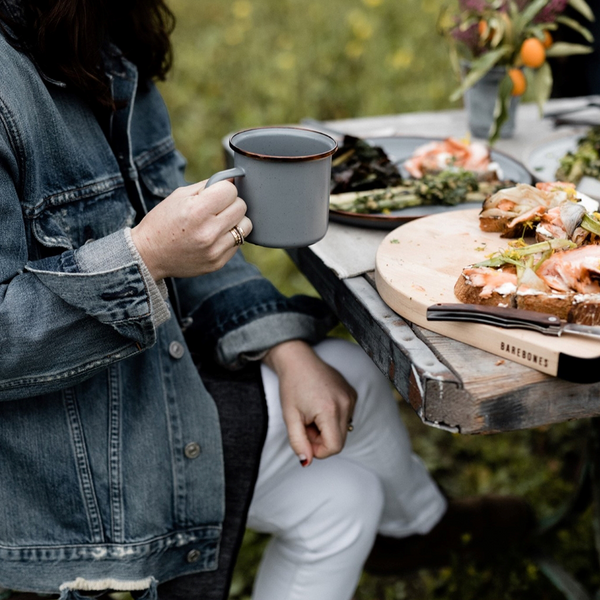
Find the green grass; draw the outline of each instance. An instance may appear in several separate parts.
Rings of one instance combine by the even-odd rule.
[[[175,37],[175,66],[166,84],[160,84],[170,110],[177,144],[188,160],[188,180],[202,180],[223,167],[222,138],[233,131],[252,126],[299,122],[304,116],[323,120],[457,107],[447,100],[456,83],[450,69],[446,47],[434,28],[442,0],[170,0],[178,21]],[[585,437],[586,422],[567,423],[543,429],[484,437],[458,436],[423,426],[410,408],[400,403],[416,449],[445,490],[456,496],[486,493],[517,493],[531,500],[541,518],[552,513],[572,491],[577,462]],[[443,599],[448,600],[554,599],[561,597],[527,555],[506,555],[491,565],[456,564],[440,571],[424,571],[398,579],[363,577],[355,600]],[[589,510],[543,543],[592,589],[600,585],[591,532],[591,516]],[[246,246],[245,253],[284,293],[316,293],[282,251]],[[249,599],[253,576],[266,538],[248,532],[235,574],[230,600]]]

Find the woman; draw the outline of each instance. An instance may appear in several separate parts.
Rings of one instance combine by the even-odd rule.
[[[336,341],[321,342],[335,320],[319,301],[305,297],[284,298],[236,253],[242,235],[252,231],[244,203],[231,183],[184,185],[182,159],[174,148],[166,111],[152,80],[163,77],[169,68],[172,17],[162,0],[1,0],[0,99],[0,337],[3,350],[0,360],[0,587],[73,597],[117,589],[145,598],[164,597],[224,598],[249,509],[249,525],[275,535],[257,583],[256,598],[349,598],[378,531],[387,557],[394,557],[393,543],[439,529],[446,502],[412,452],[387,385],[359,349]],[[271,414],[257,481],[258,462],[265,433],[263,391]],[[339,457],[316,461],[339,453],[349,435],[353,440]]]

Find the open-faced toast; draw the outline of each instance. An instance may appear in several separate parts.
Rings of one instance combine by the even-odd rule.
[[[455,284],[454,293],[461,302],[469,304],[477,304],[497,306],[513,307],[517,281],[516,268],[509,266],[505,269],[496,269],[489,267],[471,267],[465,268]]]
[[[465,267],[457,280],[454,291],[457,298],[463,303],[513,307],[552,314],[562,319],[583,324],[600,325],[600,243],[600,217],[597,212],[598,203],[588,198],[580,199],[572,186],[558,182],[537,186],[519,185],[493,194],[484,203],[480,216],[480,228],[485,231],[496,231],[503,237],[521,236],[502,251],[495,253],[482,262]]]

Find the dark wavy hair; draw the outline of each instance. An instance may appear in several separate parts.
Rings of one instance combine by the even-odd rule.
[[[2,18],[16,36],[20,45],[24,46],[47,75],[70,84],[92,103],[103,107],[114,108],[110,90],[110,84],[102,69],[102,49],[107,41],[114,43],[123,53],[125,57],[137,66],[141,81],[153,79],[163,80],[172,65],[172,49],[170,37],[175,24],[175,17],[163,0],[19,0],[16,4],[22,13],[17,20],[14,15],[2,11]]]

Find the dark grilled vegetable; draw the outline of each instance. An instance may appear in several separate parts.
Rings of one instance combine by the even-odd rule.
[[[556,173],[556,178],[561,181],[566,181],[571,182],[577,185],[584,176],[600,179],[600,126],[596,126],[591,128],[586,135],[579,139],[577,143],[577,149],[573,152],[569,152],[559,160],[559,167]]]
[[[332,158],[331,193],[336,194],[348,192],[369,190],[401,185],[403,180],[395,164],[390,161],[383,149],[371,145],[360,139],[347,135]]]

